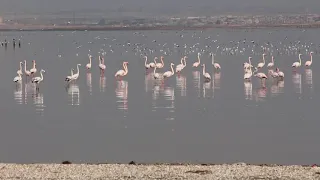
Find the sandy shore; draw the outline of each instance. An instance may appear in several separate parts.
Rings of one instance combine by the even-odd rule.
[[[164,179],[195,179],[199,180],[204,179],[264,179],[298,180],[296,179],[311,180],[320,179],[320,167],[288,166],[264,166],[248,165],[239,163],[241,164],[223,165],[138,165],[116,164],[102,164],[98,165],[80,164],[17,164],[0,164],[0,179],[70,179],[145,179],[155,179],[159,180]]]

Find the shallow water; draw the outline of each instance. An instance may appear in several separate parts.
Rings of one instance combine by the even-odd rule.
[[[74,162],[128,162],[132,160],[139,162],[180,162],[223,163],[244,161],[250,163],[311,164],[316,163],[320,160],[317,155],[320,148],[320,144],[317,139],[320,135],[318,113],[320,93],[316,90],[320,83],[315,77],[319,77],[318,48],[320,30],[281,29],[233,30],[217,29],[203,32],[197,31],[144,31],[138,34],[131,31],[107,32],[1,32],[0,39],[22,38],[22,47],[13,49],[10,43],[7,48],[0,47],[0,63],[1,99],[0,106],[2,118],[0,122],[1,162],[29,163],[34,162],[60,162],[65,159]],[[313,65],[310,70],[302,67],[293,73],[291,66],[293,62],[298,60],[298,55],[294,50],[287,54],[275,54],[275,63],[285,74],[284,81],[277,81],[269,78],[263,87],[259,79],[253,77],[251,82],[244,82],[242,65],[251,55],[255,66],[261,58],[261,51],[239,53],[235,56],[215,50],[217,45],[210,40],[218,40],[220,46],[246,38],[248,44],[252,40],[260,44],[268,42],[287,44],[294,41],[315,44],[310,49],[315,52]],[[140,54],[146,52],[150,63],[154,56],[164,55],[165,67],[160,72],[170,70],[169,63],[179,64],[181,56],[185,54],[184,44],[190,47],[197,43],[198,47],[188,52],[187,66],[179,76],[175,75],[163,82],[153,80],[153,71],[146,75],[144,67],[144,60]],[[28,70],[34,58],[37,62],[37,70],[45,69],[44,80],[39,87],[39,92],[24,76],[21,85],[12,83],[21,60],[28,60]],[[197,54],[201,49],[206,51],[202,53],[201,60],[207,64],[206,69],[214,80],[204,84],[201,67],[193,68],[191,64],[197,60]],[[76,69],[77,62],[81,64],[79,81],[66,85],[64,78],[70,74],[70,68]],[[114,74],[121,67],[124,60],[129,61],[129,74],[121,81],[115,81]],[[106,74],[100,77],[97,57],[102,48],[105,52]],[[222,67],[221,71],[213,72],[209,55],[209,51],[216,51],[216,60]],[[93,55],[93,69],[87,73],[85,66],[88,62],[88,54]],[[155,51],[150,55],[150,51],[135,52],[138,43]],[[309,58],[308,54],[302,50],[304,61]],[[270,52],[266,61],[270,63]],[[266,67],[261,71],[267,73]]]

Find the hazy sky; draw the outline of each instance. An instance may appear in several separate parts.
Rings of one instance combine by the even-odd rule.
[[[0,11],[3,12],[25,11],[30,12],[44,12],[64,10],[72,10],[76,11],[86,9],[101,9],[101,10],[120,7],[122,5],[126,8],[142,8],[144,10],[156,10],[161,12],[166,10],[175,11],[190,10],[190,6],[195,11],[201,13],[202,8],[203,8],[219,11],[238,11],[249,12],[251,11],[256,12],[262,10],[264,11],[270,9],[281,11],[306,12],[307,7],[312,12],[320,11],[320,0],[0,0]]]

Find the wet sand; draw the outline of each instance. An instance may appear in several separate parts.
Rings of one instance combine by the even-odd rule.
[[[248,165],[241,163],[228,165],[227,164],[219,165],[167,165],[163,164],[159,165],[145,165],[111,164],[98,164],[94,165],[86,164],[0,164],[0,179],[159,179],[195,179],[199,180],[204,179],[282,179],[286,180],[297,179],[309,180],[320,179],[320,167],[300,166],[290,166],[268,165],[259,166],[257,165]]]

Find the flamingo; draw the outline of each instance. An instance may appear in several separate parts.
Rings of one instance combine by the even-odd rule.
[[[75,74],[72,73],[71,80],[69,81],[76,80],[77,80],[79,76],[79,66],[81,66],[81,64],[77,64],[77,73]]]
[[[163,56],[161,56],[160,61],[161,59],[161,63],[156,63],[156,60],[155,62],[155,66],[159,69],[164,67]]]
[[[156,65],[157,64],[153,63],[157,61],[155,60],[159,58],[155,57],[154,60],[154,62],[150,62],[150,64],[149,62],[150,68],[154,68]]]
[[[262,80],[263,79],[268,79],[265,73],[260,72],[260,73],[256,73],[257,72],[258,71],[257,67],[255,71],[254,74],[255,72],[254,76],[255,76]]]
[[[200,55],[202,54],[198,53],[198,61],[194,63],[193,62],[193,67],[198,67],[200,64]]]
[[[156,68],[155,66],[154,71],[154,75],[153,73],[154,79],[160,79],[160,77],[161,77],[159,73],[156,73],[157,66]]]
[[[220,71],[221,67],[218,63],[214,63],[214,55],[215,54],[211,53],[212,59],[212,64],[214,67],[214,68],[218,70],[219,69]]]
[[[181,58],[181,64],[177,65],[176,68],[176,73],[180,73],[185,66],[184,62],[185,60],[185,58]]]
[[[65,80],[66,81],[68,82],[72,80],[72,77],[74,73],[74,69],[72,67],[71,71],[71,75],[66,77]]]
[[[88,55],[89,59],[89,62],[86,66],[87,70],[91,69],[92,65],[92,56],[90,55]]]
[[[101,72],[104,73],[106,67],[104,63],[104,58],[101,58],[101,56],[99,56],[99,62],[100,74]]]
[[[24,71],[26,76],[30,76],[31,74],[32,73],[28,70],[27,69],[27,62],[28,61],[24,60]]]
[[[245,62],[243,65],[243,66],[245,70],[251,68],[249,67],[254,67],[251,65],[251,61],[252,57],[249,57],[249,63]]]
[[[257,69],[258,67],[259,69],[264,67],[265,63],[265,58],[266,54],[263,54],[263,62],[262,62],[257,65]]]
[[[130,63],[126,62],[123,62],[123,69],[119,70],[115,73],[115,77],[118,78],[122,79],[120,78],[123,77],[127,75],[128,73],[128,69],[127,65]]]
[[[202,64],[203,70],[203,72],[202,72],[205,79],[205,81],[210,81],[211,79],[211,77],[209,73],[205,72],[205,64]]]
[[[274,57],[273,55],[270,63],[268,63],[267,67],[270,68],[272,68],[274,65]]]
[[[313,52],[310,52],[310,61],[306,61],[305,64],[305,66],[310,67],[312,64],[312,58],[313,60],[312,56]]]
[[[32,79],[32,83],[39,84],[43,81],[43,74],[41,73],[45,73],[45,70],[41,69],[40,72],[40,77],[35,77]],[[39,89],[38,85],[37,88],[38,89]]]
[[[250,62],[251,57],[249,57],[249,63],[251,64],[248,64],[249,70],[247,70],[247,71],[244,75],[244,80],[250,80],[250,79],[252,76],[253,75],[252,71],[251,67],[252,69],[251,60]]]
[[[148,61],[147,56],[144,56],[145,60],[145,66],[146,70],[150,69],[150,64],[147,64],[147,59]]]
[[[174,75],[174,69],[173,68],[174,64],[172,63],[170,64],[171,70],[172,71],[166,71],[163,75],[164,78],[168,78]]]
[[[301,55],[303,54],[299,54],[299,61],[298,62],[294,62],[292,65],[292,67],[296,68],[300,67],[302,63],[301,62]]]
[[[270,76],[274,78],[278,78],[279,76],[278,72],[271,69],[269,71]]]
[[[19,67],[20,65],[19,71],[18,69],[17,74],[23,75],[22,68],[22,66],[23,62],[19,62]]]
[[[18,76],[17,76],[12,80],[16,83],[23,81],[22,80],[21,74],[18,74]]]
[[[276,68],[276,72],[278,73],[279,78],[283,79],[284,77],[284,73],[283,72],[278,69],[280,68]]]
[[[33,75],[37,72],[36,65],[36,61],[35,60],[31,61],[33,62],[33,68],[31,69],[30,70],[31,75]]]

